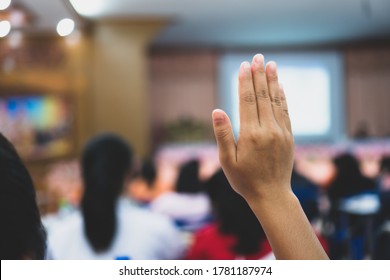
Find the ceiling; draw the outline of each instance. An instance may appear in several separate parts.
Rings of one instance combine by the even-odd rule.
[[[170,22],[156,38],[154,44],[158,46],[217,46],[221,47],[238,46],[255,46],[259,45],[278,46],[312,44],[320,44],[332,42],[343,42],[370,39],[385,39],[390,38],[390,0],[241,0],[237,1],[219,0],[199,0],[195,1],[173,0],[71,0],[79,14],[93,21],[105,18],[121,17],[138,18],[144,17],[151,18],[166,18]],[[23,4],[35,14],[37,18],[34,29],[46,32],[55,30],[56,23],[63,17],[75,17],[71,6],[67,0],[12,0]]]

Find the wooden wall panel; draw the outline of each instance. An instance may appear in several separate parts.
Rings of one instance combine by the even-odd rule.
[[[365,123],[371,136],[390,136],[390,46],[377,48],[349,49],[345,50],[346,74],[346,87],[347,91],[346,102],[348,135],[353,136],[361,125]]]
[[[211,125],[211,111],[216,108],[218,102],[217,98],[218,94],[217,65],[218,58],[217,54],[211,51],[200,51],[192,52],[178,51],[180,52],[156,53],[152,53],[150,57],[150,102],[151,124],[153,128],[153,141],[156,145],[161,139],[159,133],[164,126],[180,118],[189,118]]]

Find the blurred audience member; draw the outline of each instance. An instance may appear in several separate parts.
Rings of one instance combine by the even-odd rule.
[[[2,260],[13,259],[43,259],[45,255],[46,243],[46,234],[41,221],[36,201],[36,195],[32,180],[28,172],[11,143],[0,133],[0,177],[1,181],[0,186],[0,219],[1,227],[0,256]]]
[[[379,181],[379,189],[381,204],[381,209],[379,215],[379,219],[382,223],[386,220],[390,220],[390,156],[386,157],[384,157],[381,162]]]
[[[375,191],[376,185],[374,181],[362,175],[359,167],[359,163],[353,155],[349,154],[344,154],[339,156],[334,159],[334,163],[336,168],[336,173],[335,177],[328,190],[328,195],[332,203],[338,203],[340,199],[346,198],[360,193],[367,192]]]
[[[271,248],[267,240],[264,232],[259,222],[245,200],[231,188],[222,170],[219,170],[206,184],[206,188],[212,201],[216,216],[216,221],[198,231],[195,235],[193,244],[187,254],[187,259],[221,260],[238,259],[251,259],[274,258]]]
[[[379,231],[376,238],[375,251],[373,258],[373,259],[386,260],[390,260],[390,220],[387,220],[387,221],[383,223],[379,229]]]
[[[177,225],[186,230],[196,230],[205,224],[209,219],[211,212],[211,204],[208,197],[202,189],[202,185],[199,176],[199,160],[191,160],[181,166],[176,184],[176,192],[167,192],[161,195],[151,202],[150,207],[153,211],[167,215],[176,221]]]
[[[379,180],[379,190],[381,206],[378,216],[378,233],[377,231],[374,259],[384,259],[390,260],[390,156],[382,158],[381,164]]]
[[[155,164],[153,160],[151,159],[147,159],[149,160],[145,160],[142,165],[140,175],[142,179],[146,182],[147,186],[151,189],[153,188],[153,183],[154,185],[157,176],[157,172]]]
[[[137,201],[141,203],[148,203],[156,197],[156,192],[158,191],[156,186],[157,176],[157,169],[155,164],[152,159],[148,159],[143,161],[139,171],[135,178],[131,183],[129,189],[129,195]]]
[[[82,158],[82,175],[85,188],[81,203],[81,210],[70,215],[49,232],[49,257],[56,259],[173,259],[180,258],[183,250],[183,244],[177,231],[168,219],[139,208],[120,196],[131,172],[133,155],[129,145],[115,135],[101,135],[90,141],[85,148]]]
[[[366,139],[368,139],[370,136],[370,129],[368,124],[366,121],[363,121],[359,122],[357,127],[353,135],[355,139],[361,140]]]
[[[80,166],[78,160],[73,160],[57,163],[51,166],[48,173],[46,177],[47,191],[58,199],[59,209],[60,212],[66,212],[70,209],[76,208],[79,206],[82,194],[82,184]]]
[[[373,233],[372,223],[372,219],[377,210],[375,200],[378,200],[376,195],[369,193],[375,193],[376,189],[376,185],[374,181],[362,175],[357,159],[350,154],[344,154],[334,158],[334,163],[336,167],[336,175],[328,190],[328,194],[331,204],[330,214],[329,216],[330,220],[333,224],[334,230],[330,240],[330,255],[331,259],[362,259],[366,257],[367,251],[371,251],[371,249],[365,249],[372,246]]]

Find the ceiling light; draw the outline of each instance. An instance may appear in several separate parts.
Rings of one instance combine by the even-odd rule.
[[[7,36],[11,29],[11,25],[9,21],[3,20],[5,21],[0,21],[0,37],[4,37]]]
[[[60,20],[57,25],[57,33],[61,36],[66,36],[70,35],[73,31],[75,26],[74,20],[67,18]]]
[[[6,9],[10,6],[11,0],[0,0],[0,10],[4,10]]]
[[[96,16],[103,12],[105,7],[106,7],[108,1],[104,0],[96,0],[92,1],[80,0],[70,0],[70,2],[75,10],[81,15],[83,16],[90,17]]]

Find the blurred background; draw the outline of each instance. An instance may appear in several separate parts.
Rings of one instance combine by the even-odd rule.
[[[238,132],[237,89],[237,75],[240,62],[251,59],[257,53],[263,53],[267,61],[274,60],[278,63],[281,82],[284,86],[289,104],[296,143],[296,156],[293,186],[309,218],[313,214],[313,225],[327,240],[331,257],[348,259],[376,258],[377,247],[385,248],[382,258],[390,254],[389,241],[382,234],[390,231],[388,221],[390,182],[390,166],[386,157],[390,157],[390,5],[389,0],[267,1],[243,0],[239,1],[119,0],[0,0],[0,132],[12,141],[27,164],[36,185],[40,210],[45,217],[68,211],[79,204],[83,189],[80,176],[79,157],[87,140],[100,132],[114,132],[131,143],[137,156],[136,180],[127,187],[127,195],[142,204],[148,204],[163,194],[174,190],[180,166],[191,159],[200,161],[199,178],[204,182],[219,169],[211,122],[211,110],[222,107],[231,116],[235,131]],[[145,159],[153,159],[158,177],[152,189],[142,182],[141,167]],[[359,169],[342,176],[347,155],[356,160]],[[361,179],[356,183],[353,173]]]

